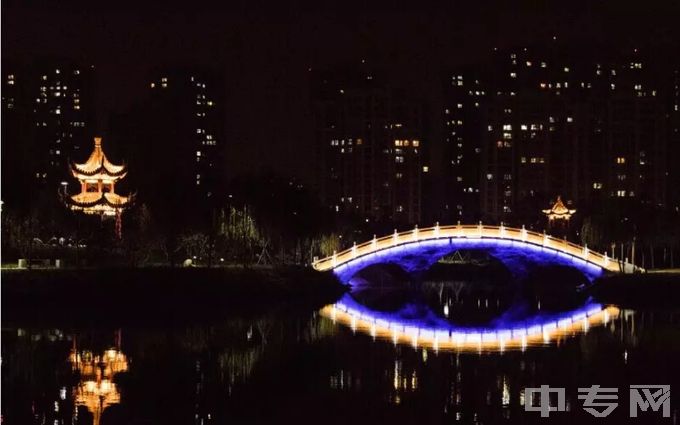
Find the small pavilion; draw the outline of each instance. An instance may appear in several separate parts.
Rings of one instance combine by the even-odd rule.
[[[94,137],[94,149],[85,163],[70,163],[71,174],[80,181],[81,188],[80,193],[72,196],[63,196],[64,201],[69,208],[76,211],[81,211],[87,214],[97,214],[103,217],[110,216],[120,216],[123,210],[131,205],[134,196],[123,196],[115,193],[115,184],[126,176],[128,168],[124,165],[115,165],[108,160],[102,148],[102,141],[101,137]]]
[[[548,217],[549,225],[562,224],[568,224],[571,217],[576,211],[576,209],[570,209],[566,207],[561,199],[561,196],[558,196],[556,201],[550,209],[545,209],[541,211]]]

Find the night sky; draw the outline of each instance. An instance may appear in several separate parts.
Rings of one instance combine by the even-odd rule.
[[[662,42],[679,39],[680,8],[677,1],[627,3],[606,1],[575,1],[560,9],[549,8],[544,1],[502,2],[449,2],[445,8],[416,8],[417,3],[401,5],[395,2],[342,2],[342,7],[325,8],[314,2],[294,2],[272,9],[269,2],[232,2],[226,7],[190,1],[181,6],[146,1],[144,6],[122,2],[95,8],[91,2],[2,1],[2,59],[4,64],[29,65],[44,58],[64,58],[96,66],[98,83],[96,96],[97,132],[106,135],[111,112],[124,112],[148,93],[148,71],[156,66],[193,65],[214,69],[226,76],[226,173],[235,174],[262,165],[309,179],[311,168],[306,166],[312,158],[312,132],[309,107],[309,70],[365,60],[390,71],[390,82],[422,95],[433,114],[432,144],[435,157],[438,151],[441,80],[451,67],[484,59],[492,48],[546,43],[555,34],[564,42],[608,42],[616,45],[653,49]]]

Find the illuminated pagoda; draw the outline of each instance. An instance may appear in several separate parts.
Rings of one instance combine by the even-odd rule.
[[[63,200],[70,209],[88,214],[98,214],[102,216],[115,216],[119,217],[123,210],[131,205],[134,195],[124,196],[115,193],[115,183],[126,176],[127,170],[126,165],[115,165],[108,160],[102,148],[102,141],[101,137],[94,137],[94,149],[85,163],[70,163],[71,174],[81,182],[81,192],[72,196],[64,195]]]
[[[571,217],[576,211],[575,209],[568,209],[562,201],[560,196],[558,196],[556,201],[552,208],[543,210],[541,211],[548,217],[549,223],[553,223],[557,221],[564,221],[568,222]]]

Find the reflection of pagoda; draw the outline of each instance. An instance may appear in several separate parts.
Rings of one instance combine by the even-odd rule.
[[[550,224],[563,221],[568,223],[568,222],[571,217],[576,211],[575,209],[568,209],[562,201],[560,196],[558,196],[556,201],[552,208],[548,209],[542,211],[548,218]]]
[[[81,193],[71,196],[63,196],[63,200],[69,208],[89,214],[98,214],[104,216],[116,216],[131,204],[133,196],[122,196],[115,193],[115,183],[126,176],[127,170],[125,165],[115,165],[109,162],[101,146],[101,138],[95,137],[93,151],[85,163],[70,163],[71,174],[81,182]]]
[[[119,347],[109,349],[100,354],[96,355],[91,351],[87,350],[78,351],[74,343],[74,347],[71,352],[69,359],[73,370],[79,373],[81,379],[74,391],[75,404],[84,406],[93,414],[93,425],[99,425],[102,413],[108,406],[120,403],[120,394],[116,385],[113,381],[114,375],[128,370],[128,360]]]

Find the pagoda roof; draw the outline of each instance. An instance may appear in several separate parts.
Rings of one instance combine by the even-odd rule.
[[[543,213],[547,215],[551,218],[567,218],[576,212],[576,209],[568,209],[562,201],[560,196],[558,196],[556,201],[553,206],[549,209],[542,210]]]
[[[86,212],[98,213],[101,212],[112,212],[116,209],[121,209],[129,207],[134,199],[134,195],[126,196],[122,196],[115,193],[103,192],[85,192],[70,196],[65,196],[64,201],[73,209],[80,209]]]
[[[82,178],[105,179],[113,177],[119,178],[123,178],[127,172],[125,165],[117,165],[110,162],[103,151],[100,137],[94,137],[94,149],[85,163],[71,163],[71,171],[76,178]]]

